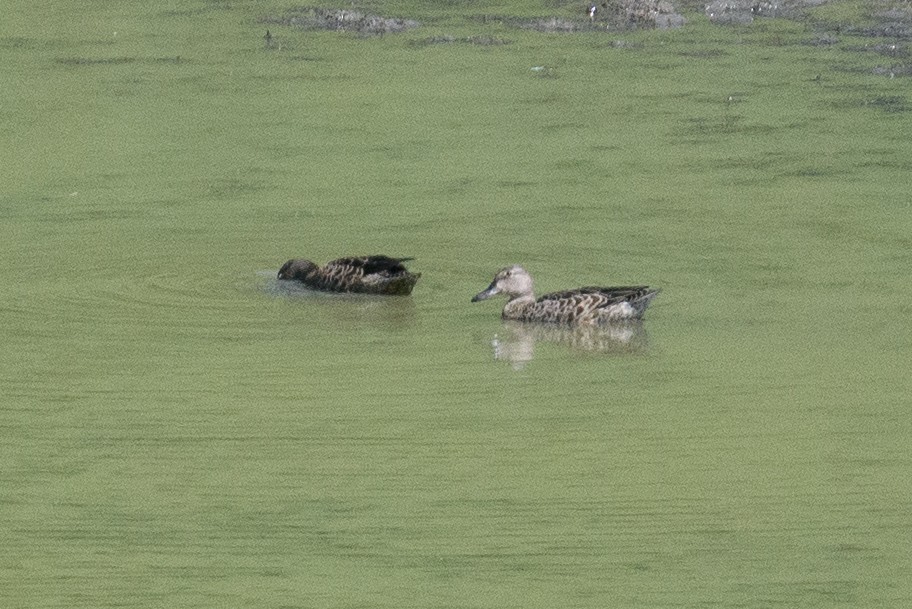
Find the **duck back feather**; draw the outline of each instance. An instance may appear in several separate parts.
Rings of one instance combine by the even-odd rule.
[[[362,293],[386,295],[409,295],[421,274],[409,272],[402,263],[413,258],[396,258],[380,255],[339,258],[329,262],[321,268],[309,261],[300,259],[288,260],[279,272],[278,278],[297,280],[314,289],[328,291]]]

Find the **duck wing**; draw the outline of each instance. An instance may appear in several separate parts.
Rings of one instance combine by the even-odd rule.
[[[414,259],[409,257],[395,258],[382,255],[366,256],[341,258],[328,263],[323,267],[326,272],[332,273],[344,270],[345,274],[358,275],[380,274],[393,275],[408,272],[402,262]]]
[[[551,293],[543,295],[532,305],[530,313],[543,320],[567,323],[580,323],[584,320],[599,320],[604,321],[640,318],[646,307],[658,291],[645,286],[617,286],[615,287],[587,287]]]
[[[590,286],[576,289],[551,293],[541,296],[537,301],[570,301],[577,302],[581,300],[589,301],[593,308],[601,308],[625,302],[636,302],[647,297],[653,296],[659,292],[646,286],[626,286],[598,287]]]

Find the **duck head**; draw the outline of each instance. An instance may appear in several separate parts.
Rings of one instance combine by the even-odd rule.
[[[533,293],[533,285],[532,278],[525,269],[518,265],[515,265],[501,269],[496,275],[488,288],[474,296],[471,301],[476,302],[484,300],[501,293],[508,295],[511,300],[521,297],[527,296],[531,297]]]
[[[277,276],[278,280],[302,280],[306,279],[308,275],[319,269],[319,267],[311,261],[304,259],[293,259],[286,262],[280,269]]]

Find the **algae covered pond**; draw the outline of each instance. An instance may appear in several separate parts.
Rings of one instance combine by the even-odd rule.
[[[681,30],[556,33],[532,31],[483,14],[547,14],[560,5],[489,7],[423,3],[413,13],[422,26],[384,37],[298,29],[282,17],[292,7],[276,2],[35,3],[12,1],[0,22],[0,245],[2,252],[0,407],[0,605],[7,607],[908,607],[912,601],[912,426],[910,422],[912,117],[905,41],[825,31],[843,5],[823,6],[804,21],[758,20],[749,26],[718,26],[693,13]],[[649,284],[662,289],[640,329],[596,336],[519,327],[500,322],[500,302],[469,303],[501,266],[526,265],[541,292],[594,284]],[[409,299],[317,294],[274,280],[279,265],[293,256],[317,261],[370,252],[409,257],[422,277]],[[409,16],[409,3],[373,3],[370,10]]]

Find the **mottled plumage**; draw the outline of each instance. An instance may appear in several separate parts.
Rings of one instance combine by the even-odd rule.
[[[395,258],[379,255],[372,256],[350,257],[334,260],[321,267],[306,259],[292,259],[285,263],[278,272],[278,280],[296,280],[313,289],[338,292],[350,292],[389,295],[409,295],[421,274],[409,272],[402,263],[412,258]]]
[[[588,325],[594,325],[642,318],[645,309],[658,292],[646,286],[600,287],[587,287],[547,294],[537,299],[534,295],[532,278],[523,267],[516,265],[500,270],[488,288],[472,298],[472,302],[484,300],[501,293],[506,294],[509,299],[502,312],[502,318],[516,321]]]

